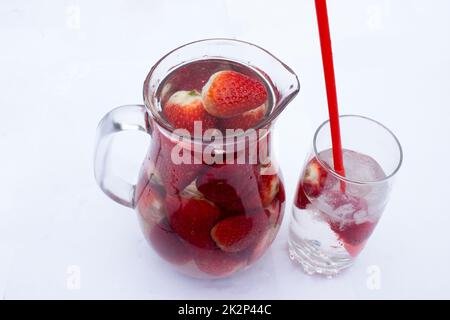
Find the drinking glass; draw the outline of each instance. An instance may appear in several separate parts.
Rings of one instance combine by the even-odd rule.
[[[312,150],[307,159],[298,183],[289,230],[289,252],[291,260],[298,262],[308,274],[320,274],[332,276],[349,267],[364,247],[368,239],[374,230],[387,204],[393,181],[401,166],[403,157],[401,145],[393,132],[379,122],[363,116],[355,115],[340,116],[341,133],[345,176],[341,175],[333,169],[331,137],[329,121],[324,122],[315,132]]]

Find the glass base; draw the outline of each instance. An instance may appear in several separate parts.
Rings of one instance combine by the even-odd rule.
[[[348,268],[353,264],[353,258],[331,257],[318,250],[314,244],[308,243],[309,241],[300,240],[295,242],[289,239],[289,256],[291,260],[301,265],[305,273],[310,275],[317,274],[331,278]]]

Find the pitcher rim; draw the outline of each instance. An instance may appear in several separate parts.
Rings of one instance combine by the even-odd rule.
[[[241,44],[254,47],[260,50],[282,65],[282,67],[293,76],[295,80],[292,85],[295,89],[285,97],[283,104],[279,105],[279,101],[275,101],[273,111],[255,126],[248,129],[258,130],[271,127],[272,123],[292,100],[296,97],[300,90],[300,83],[297,74],[288,66],[282,61],[270,52],[260,46],[247,41],[229,38],[219,38],[207,38],[189,42],[175,48],[164,55],[152,66],[145,79],[143,87],[143,94],[144,104],[146,109],[158,125],[170,133],[171,134],[182,137],[173,131],[177,130],[167,122],[155,108],[149,97],[149,84],[153,74],[157,67],[169,56],[183,48],[188,46],[204,42],[223,41]],[[198,58],[188,61],[182,61],[173,67],[195,61],[199,61],[209,56],[199,54]],[[203,142],[203,137],[198,137],[190,135],[190,140],[193,142]],[[242,133],[233,135],[232,138],[239,138],[244,136],[247,129]],[[269,84],[272,90],[276,89],[272,83]],[[234,61],[224,56],[223,58],[230,61]]]

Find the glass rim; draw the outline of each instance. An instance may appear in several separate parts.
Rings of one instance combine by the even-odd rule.
[[[403,161],[403,150],[399,140],[393,132],[393,131],[378,121],[365,116],[353,114],[347,114],[345,115],[340,115],[339,118],[353,118],[362,119],[373,123],[377,125],[386,131],[393,139],[398,148],[399,154],[399,159],[397,165],[393,171],[385,177],[381,179],[370,181],[363,181],[354,179],[350,179],[340,174],[327,164],[319,158],[319,153],[317,149],[317,140],[319,132],[331,121],[329,119],[323,122],[318,128],[315,132],[313,139],[313,148],[315,157],[323,168],[338,179],[343,181],[347,183],[358,185],[367,185],[378,184],[386,182],[393,178],[401,168]]]

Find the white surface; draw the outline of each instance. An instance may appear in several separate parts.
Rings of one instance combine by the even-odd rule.
[[[450,2],[446,0],[344,0],[329,0],[341,113],[363,114],[379,120],[395,131],[404,147],[405,161],[384,216],[366,249],[352,269],[333,280],[307,276],[287,259],[287,228],[295,185],[314,130],[327,117],[320,53],[313,1],[246,1],[236,0],[208,1],[9,1],[3,0],[0,5],[0,196],[0,298],[21,298],[376,298],[450,298],[450,212],[449,191],[450,171],[446,165],[450,155]],[[262,260],[250,270],[229,279],[214,281],[193,280],[172,271],[147,247],[132,211],[109,200],[94,183],[92,168],[92,155],[96,124],[113,106],[141,102],[142,83],[152,64],[169,50],[189,41],[208,37],[234,37],[259,44],[276,54],[298,73],[302,86],[301,93],[280,118],[277,126],[279,157],[286,179],[288,202],[283,228],[272,248]],[[134,146],[127,145],[118,164],[133,177],[145,150],[146,136],[137,135]],[[372,286],[370,274],[379,271],[380,286]],[[77,274],[81,281],[78,289]]]

